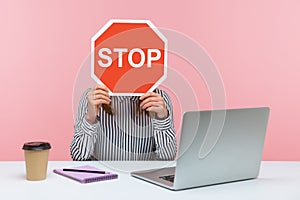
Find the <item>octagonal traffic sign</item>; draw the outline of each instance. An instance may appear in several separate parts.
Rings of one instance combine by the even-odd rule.
[[[150,20],[110,20],[106,25],[99,30],[92,38],[91,45],[91,77],[99,84],[103,84],[108,88],[111,95],[127,95],[131,96],[136,95],[141,95],[147,92],[153,91],[156,87],[164,81],[167,75],[167,40],[159,30],[154,26]]]

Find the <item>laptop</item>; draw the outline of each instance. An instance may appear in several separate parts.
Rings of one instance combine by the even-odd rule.
[[[269,115],[269,107],[260,107],[258,108],[226,109],[220,110],[194,111],[185,112],[182,119],[181,132],[179,143],[178,157],[176,161],[176,166],[159,169],[154,169],[131,172],[131,176],[173,190],[178,190],[238,181],[253,179],[258,177]]]

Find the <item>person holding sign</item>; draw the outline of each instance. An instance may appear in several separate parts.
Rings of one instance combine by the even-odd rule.
[[[74,128],[74,136],[70,148],[71,155],[73,160],[174,160],[176,153],[176,137],[173,120],[173,110],[171,100],[165,91],[158,89],[140,96],[109,96],[107,87],[97,84],[94,88],[86,90],[82,96],[79,105]]]

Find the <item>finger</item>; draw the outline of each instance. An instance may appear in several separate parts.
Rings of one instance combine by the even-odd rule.
[[[109,104],[110,104],[110,102],[103,99],[98,99],[100,100],[93,100],[93,104],[96,105]]]
[[[99,100],[99,99],[103,99],[109,102],[111,101],[110,97],[108,96],[107,95],[104,91],[104,93],[100,92],[99,92],[95,94],[94,92],[90,92],[87,97],[88,99],[88,101]]]
[[[96,95],[100,94],[108,97],[109,99],[110,97],[110,96],[107,91],[108,90],[104,90],[99,88],[97,89],[92,89],[92,92],[91,90],[90,94],[95,95]]]
[[[154,97],[148,97],[148,98],[143,100],[140,105],[142,107],[146,104],[150,102],[159,102],[162,100],[160,98]]]
[[[103,90],[108,92],[108,88],[104,85],[97,84],[94,88],[95,90],[99,90],[97,89]]]
[[[109,102],[111,102],[111,99],[109,97],[102,95],[94,95],[93,99],[96,100],[100,100],[101,99],[105,100]]]
[[[151,96],[159,96],[157,95],[161,96],[157,93],[153,92],[149,92],[143,95],[138,99],[143,100]]]
[[[106,96],[108,98],[110,98],[110,96],[107,91],[101,90],[96,90],[92,93],[95,95],[99,95]]]
[[[90,94],[89,93],[88,98],[89,100],[93,100],[104,99],[108,101],[111,101],[110,97],[107,96],[100,93],[101,94],[92,94],[94,93]]]
[[[150,107],[159,107],[163,108],[162,104],[158,102],[150,102],[146,104],[142,107],[142,109],[146,109]]]
[[[93,91],[105,91],[107,94],[109,91],[107,88],[97,87],[93,89],[95,90]]]
[[[102,94],[109,97],[108,92],[107,90],[99,88],[97,89],[93,88],[95,89],[91,89],[88,93],[87,95],[90,96],[91,95],[98,94]]]
[[[163,99],[161,95],[157,93],[153,92],[149,92],[151,93],[147,93],[140,97],[141,102],[142,101],[141,105],[143,105],[143,104],[148,102],[149,101],[153,100],[154,101],[163,101]]]

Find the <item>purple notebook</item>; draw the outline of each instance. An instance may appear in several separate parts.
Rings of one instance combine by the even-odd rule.
[[[77,181],[81,183],[88,183],[93,182],[104,181],[118,178],[118,174],[113,173],[109,172],[104,174],[93,173],[85,172],[64,171],[62,170],[64,169],[54,169],[53,172],[61,175],[72,179]],[[101,171],[101,170],[95,167],[87,165],[83,166],[75,167],[72,167],[72,169],[87,170],[97,171]]]

